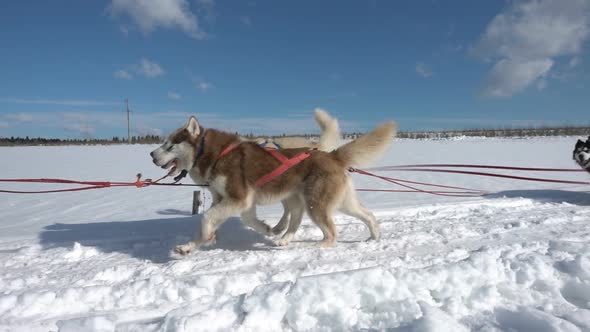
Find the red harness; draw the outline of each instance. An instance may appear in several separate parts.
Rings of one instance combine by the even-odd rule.
[[[265,184],[269,182],[282,174],[292,167],[296,165],[307,158],[311,155],[310,151],[299,154],[294,157],[290,159],[281,154],[278,150],[270,148],[264,148],[278,160],[282,163],[278,168],[267,174],[262,177],[255,182],[255,187],[260,187]],[[238,146],[239,145],[235,143],[228,146],[218,155],[217,159],[221,158]]]

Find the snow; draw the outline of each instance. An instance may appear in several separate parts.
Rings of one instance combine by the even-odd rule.
[[[383,235],[380,242],[365,242],[369,232],[359,220],[337,214],[338,243],[332,248],[318,249],[321,231],[306,218],[292,243],[285,248],[274,247],[271,240],[249,229],[233,217],[220,228],[216,245],[181,258],[171,253],[173,247],[190,239],[201,219],[190,215],[193,188],[116,188],[82,192],[39,195],[0,195],[0,331],[312,331],[375,330],[409,331],[590,331],[590,187],[435,173],[390,173],[385,174],[405,179],[486,190],[494,193],[484,197],[460,198],[411,193],[360,192],[360,199],[376,214]],[[33,147],[0,148],[0,177],[57,177],[84,180],[132,181],[139,170],[148,178],[159,178],[161,170],[152,165],[148,154],[154,146]],[[387,155],[375,166],[424,163],[467,163],[576,168],[570,156],[576,137],[522,139],[396,140]],[[394,188],[385,182],[354,174],[356,188]],[[259,207],[259,217],[274,225],[281,216],[280,205]],[[520,172],[523,176],[540,176],[590,182],[588,173],[539,174]],[[4,184],[0,187],[24,190],[40,187],[33,184]]]

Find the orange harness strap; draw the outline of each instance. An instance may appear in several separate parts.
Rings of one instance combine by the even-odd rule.
[[[292,167],[296,165],[310,156],[311,152],[306,152],[299,154],[294,157],[290,159],[281,154],[278,150],[270,148],[265,148],[266,150],[282,163],[279,167],[264,176],[256,181],[255,184],[256,187],[260,187],[265,184],[269,182],[282,174]],[[218,155],[217,159],[219,159],[226,155],[239,145],[235,143],[228,146]]]
[[[270,150],[266,149],[276,158],[283,163],[277,168],[273,171],[267,174],[255,182],[255,186],[260,187],[265,184],[269,182],[276,177],[280,176],[282,174],[290,168],[296,165],[310,156],[312,152],[305,152],[297,155],[293,158],[289,159],[282,155],[281,153],[274,149]]]
[[[238,144],[237,143],[233,143],[226,147],[217,157],[218,160],[233,150],[234,148],[238,146]]]

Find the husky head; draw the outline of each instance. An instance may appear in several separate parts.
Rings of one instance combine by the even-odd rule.
[[[162,145],[149,154],[153,159],[154,164],[164,169],[170,169],[169,175],[174,177],[178,175],[183,171],[189,171],[194,165],[197,152],[197,146],[199,145],[200,137],[203,133],[203,129],[199,124],[195,117],[192,115],[184,126],[174,131],[166,140]]]
[[[575,146],[573,153],[573,159],[581,166],[590,172],[590,137],[587,138],[589,139],[585,142],[581,140],[578,140]]]

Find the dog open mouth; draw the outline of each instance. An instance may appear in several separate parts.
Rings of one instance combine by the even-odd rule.
[[[166,164],[162,166],[161,167],[161,168],[167,170],[165,169],[170,169],[169,172],[169,173],[173,173],[176,172],[178,159],[176,158],[174,158]]]

